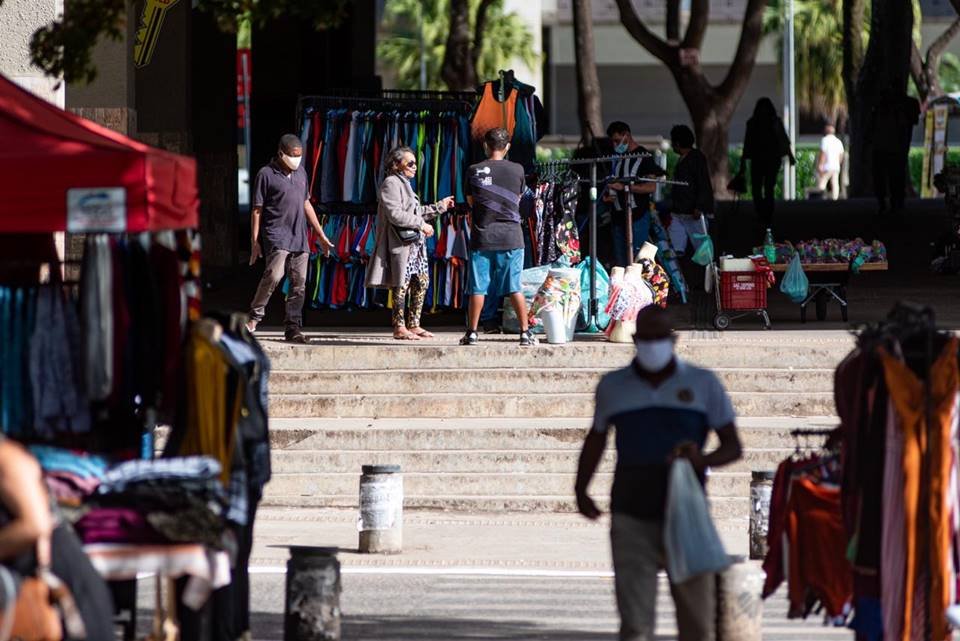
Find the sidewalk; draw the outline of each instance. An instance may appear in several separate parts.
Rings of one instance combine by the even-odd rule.
[[[591,522],[577,514],[462,514],[407,510],[404,515],[404,551],[397,555],[372,555],[358,553],[357,509],[309,509],[263,508],[258,512],[251,568],[273,568],[284,565],[289,555],[282,546],[296,545],[335,546],[341,548],[338,558],[345,568],[421,568],[517,571],[525,573],[567,573],[591,575],[610,573],[609,521],[606,515],[599,522]],[[728,554],[747,554],[747,531],[741,532],[721,532]]]

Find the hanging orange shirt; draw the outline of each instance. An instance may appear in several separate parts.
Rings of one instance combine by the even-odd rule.
[[[516,104],[519,94],[514,88],[506,88],[507,94],[504,101],[500,102],[494,93],[492,81],[484,84],[484,91],[480,102],[477,107],[471,122],[471,136],[474,141],[481,141],[489,129],[501,127],[506,129],[512,138],[516,124]]]

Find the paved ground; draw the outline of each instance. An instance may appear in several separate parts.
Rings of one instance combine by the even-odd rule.
[[[494,574],[485,575],[407,573],[392,575],[376,569],[360,572],[358,568],[344,567],[342,578],[342,638],[346,641],[423,641],[486,640],[615,641],[619,623],[615,606],[612,578],[602,576],[534,576]],[[254,638],[259,641],[279,641],[283,639],[284,575],[272,572],[256,574],[252,579],[254,606],[252,625]],[[764,606],[764,641],[847,641],[852,633],[843,629],[823,627],[815,617],[807,621],[786,620],[786,599],[778,592]],[[675,613],[663,579],[658,594],[657,640],[676,640]],[[147,610],[152,598],[152,582],[141,581],[141,629],[145,634]]]

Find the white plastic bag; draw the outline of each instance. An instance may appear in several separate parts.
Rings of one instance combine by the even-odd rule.
[[[664,526],[664,537],[667,571],[672,583],[683,583],[702,574],[723,572],[731,563],[726,551],[711,519],[705,494],[689,460],[679,458],[672,464],[669,474],[667,502]]]

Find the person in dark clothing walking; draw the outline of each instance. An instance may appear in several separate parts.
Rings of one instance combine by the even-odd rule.
[[[288,342],[309,343],[302,331],[302,315],[309,254],[307,230],[308,224],[318,236],[324,253],[330,252],[332,245],[325,235],[309,199],[309,179],[301,163],[304,146],[297,136],[288,133],[281,138],[276,156],[258,172],[254,183],[251,222],[251,267],[262,256],[266,262],[264,273],[250,307],[247,329],[253,333],[265,315],[265,309],[275,289],[285,276],[289,279],[290,288],[286,301],[285,338]]]
[[[776,183],[781,170],[783,157],[787,156],[791,165],[795,165],[796,161],[787,133],[781,120],[778,116],[772,101],[765,97],[757,101],[753,115],[747,122],[741,166],[741,172],[746,161],[750,161],[751,182],[753,199],[758,216],[764,227],[768,227],[771,223],[774,211],[774,192]]]
[[[701,214],[708,219],[714,216],[715,202],[711,174],[706,156],[695,146],[696,140],[694,132],[687,125],[677,125],[672,128],[670,134],[672,148],[680,157],[674,170],[673,179],[679,183],[672,186],[669,202],[662,204],[672,219],[668,231],[674,249],[678,255],[685,255],[689,243],[695,252],[699,245],[694,235],[703,233],[700,221]]]
[[[879,213],[883,214],[889,211],[902,211],[905,202],[908,158],[913,127],[919,121],[920,105],[916,99],[888,88],[881,92],[872,109],[868,129],[873,145],[873,176],[874,192],[878,201]]]

